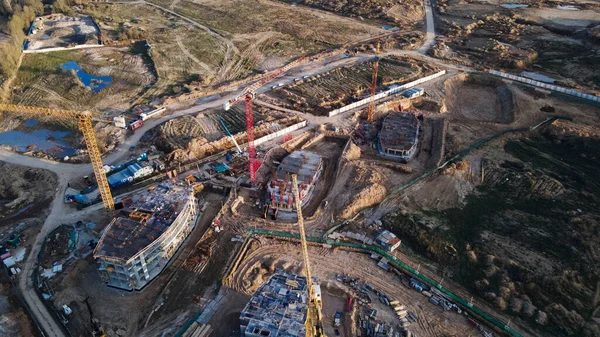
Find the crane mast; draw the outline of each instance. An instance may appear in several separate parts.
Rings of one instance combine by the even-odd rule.
[[[22,113],[41,116],[45,116],[77,120],[79,128],[83,135],[93,169],[98,185],[99,190],[105,209],[110,211],[115,209],[114,202],[103,167],[101,156],[93,128],[92,122],[93,120],[91,112],[84,112],[36,107],[14,105],[12,104],[0,104],[0,110],[16,113]]]
[[[374,115],[375,109],[375,99],[374,99],[376,88],[378,74],[379,62],[379,57],[376,57],[373,64],[372,81],[370,91],[370,100],[368,108],[367,120],[369,123],[373,122]],[[378,41],[375,53],[379,54],[380,47],[381,41]]]
[[[309,261],[307,243],[304,226],[301,205],[301,200],[299,196],[297,178],[297,174],[291,175],[292,181],[292,187],[297,214],[300,235],[304,266],[305,276],[307,280],[307,284],[309,297],[307,316],[305,323],[306,329],[306,335],[309,337],[326,337],[323,329],[322,314],[321,310],[322,304],[320,298],[317,297],[312,278]]]
[[[248,94],[245,98],[246,122],[246,132],[248,143],[248,164],[251,184],[255,186],[256,180],[256,173],[257,169],[256,152],[254,141],[255,136],[254,131],[253,113],[252,106],[252,95]]]

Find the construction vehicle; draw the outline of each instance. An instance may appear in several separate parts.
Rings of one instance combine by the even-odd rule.
[[[292,177],[292,187],[298,219],[298,223],[300,235],[304,266],[305,278],[306,276],[309,299],[307,317],[305,323],[307,337],[326,337],[323,326],[322,305],[319,286],[314,284],[311,273],[308,253],[307,242],[305,232],[301,205],[301,201],[298,188],[297,175],[293,173]]]
[[[102,163],[102,160],[93,128],[92,121],[99,121],[112,123],[112,121],[94,119],[92,113],[88,111],[84,112],[37,107],[21,106],[10,104],[0,104],[0,111],[6,111],[16,113],[22,113],[31,115],[46,116],[76,120],[84,138],[90,159],[97,182],[99,190],[104,206],[107,211],[111,211],[115,209],[114,202]]]
[[[94,318],[93,313],[91,307],[89,303],[89,297],[87,297],[84,301],[88,309],[90,316],[90,320],[92,328],[92,337],[106,337],[105,331],[104,330],[97,322]]]

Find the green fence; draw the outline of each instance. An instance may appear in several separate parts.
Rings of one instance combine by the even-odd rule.
[[[473,313],[489,323],[505,331],[512,336],[517,337],[523,337],[523,336],[502,322],[490,316],[476,307],[471,303],[459,297],[443,287],[439,284],[426,276],[421,274],[416,270],[393,256],[388,254],[388,252],[377,246],[344,242],[333,240],[326,240],[314,237],[307,237],[307,241],[322,244],[328,244],[333,246],[350,248],[368,251],[376,253],[384,257],[415,277],[443,293],[456,302],[464,307],[469,308]],[[299,234],[261,229],[253,229],[248,232],[249,236],[254,234],[271,236],[292,239],[300,239]]]

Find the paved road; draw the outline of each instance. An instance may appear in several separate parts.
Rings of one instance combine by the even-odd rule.
[[[425,0],[426,22],[426,34],[425,39],[421,47],[416,50],[420,53],[425,54],[427,50],[431,47],[435,39],[435,32],[434,23],[433,12],[430,0]]]
[[[86,213],[96,211],[101,208],[102,204],[92,206],[82,211],[75,211],[63,201],[63,194],[69,181],[76,177],[85,175],[91,172],[90,164],[80,164],[60,163],[42,159],[25,156],[0,149],[0,160],[29,167],[47,169],[57,174],[59,179],[55,197],[50,213],[42,226],[23,268],[19,283],[19,287],[30,309],[48,337],[64,337],[63,332],[36,294],[32,284],[31,275],[36,263],[36,257],[43,241],[48,234],[63,222],[76,220]],[[182,109],[180,105],[176,104],[169,106],[169,111],[161,117],[149,120],[120,146],[117,150],[104,157],[103,162],[110,163],[121,161],[130,155],[128,151],[129,147],[138,143],[145,132],[170,119],[184,115],[197,113],[204,110],[221,106],[236,95],[230,94],[211,101],[198,104]],[[360,54],[353,57],[337,57],[326,61],[307,64],[292,70],[285,76],[276,79],[257,90],[257,94],[269,91],[273,83],[290,84],[294,78],[322,73],[339,67],[352,65],[369,60],[374,55]],[[432,11],[431,6],[427,4],[426,9],[427,32],[423,45],[415,51],[392,51],[381,55],[396,55],[423,56],[433,42],[435,37]],[[198,27],[218,35],[199,23],[182,16],[165,8],[143,1],[136,1],[136,3],[142,3],[159,8],[190,22]],[[333,121],[329,118],[302,114],[311,124],[319,124]],[[227,46],[227,54],[236,49],[230,45],[230,41],[224,40]],[[259,103],[269,106],[268,102]],[[436,63],[441,61],[430,59]],[[343,121],[339,118],[337,122]]]

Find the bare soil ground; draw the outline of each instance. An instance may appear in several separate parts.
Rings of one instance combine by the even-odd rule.
[[[339,0],[335,1],[325,0],[302,0],[300,1],[282,0],[286,2],[317,8],[346,16],[358,18],[362,20],[367,19],[377,22],[396,24],[403,28],[413,25],[418,25],[423,19],[424,15],[423,4],[419,1],[412,1],[408,0],[394,1],[383,0],[379,1],[355,1]]]
[[[437,1],[438,11],[436,29],[442,35],[433,49],[433,56],[471,65],[477,68],[499,68],[518,73],[524,70],[544,74],[557,80],[557,84],[576,88],[580,87],[597,91],[600,87],[600,74],[594,64],[598,63],[600,11],[597,3],[575,3],[578,11],[560,10],[555,7],[560,3],[547,1],[539,2],[523,1],[531,8],[508,9],[491,2],[469,3],[443,0]]]
[[[37,337],[42,336],[20,301],[13,291],[13,287],[17,287],[11,283],[4,271],[0,276],[0,310],[1,330],[0,335],[9,337],[10,336],[32,336]]]
[[[154,322],[159,322],[164,313],[171,314],[175,311],[183,317],[175,321],[172,316],[170,324],[185,324],[188,306],[197,299],[190,291],[200,291],[204,288],[195,283],[200,275],[208,279],[205,284],[209,285],[219,277],[215,277],[210,266],[206,268],[206,274],[197,265],[206,262],[200,257],[207,252],[206,248],[199,240],[207,230],[221,205],[222,194],[215,194],[207,190],[199,195],[200,203],[208,202],[208,206],[200,218],[195,228],[171,262],[160,275],[140,292],[130,292],[108,287],[101,280],[91,255],[84,259],[77,259],[69,270],[51,278],[48,282],[55,292],[52,301],[55,307],[59,308],[66,303],[72,308],[74,313],[69,319],[68,330],[77,335],[87,335],[91,333],[90,318],[84,300],[88,297],[95,317],[106,330],[109,336],[130,336],[137,335],[146,327],[151,327]],[[161,304],[169,310],[152,313],[153,309],[159,308]],[[216,266],[223,267],[222,261]],[[148,320],[151,315],[154,320]]]
[[[306,79],[301,79],[293,84],[273,91],[268,96],[277,99],[280,105],[291,109],[303,111],[317,115],[322,115],[331,110],[346,105],[367,96],[371,86],[373,62],[367,62],[356,66],[340,68]],[[385,58],[379,61],[378,91],[388,86],[397,83],[404,83],[418,77],[422,77],[424,73],[431,71],[431,67],[416,60],[404,58]]]
[[[54,195],[57,178],[55,174],[49,171],[24,167],[0,161],[0,228],[1,236],[6,239],[12,234],[21,235],[22,239],[21,249],[28,250],[38,232],[37,226],[43,223]],[[22,303],[17,297],[15,280],[10,278],[4,269],[0,276],[0,317],[2,329],[0,335],[7,336],[41,336]]]
[[[324,320],[329,328],[332,324],[335,311],[343,311],[346,298],[343,293],[353,291],[336,280],[337,275],[342,274],[355,278],[362,282],[370,284],[406,306],[408,310],[416,313],[419,318],[418,322],[408,327],[412,332],[421,336],[441,336],[454,334],[463,336],[474,334],[476,330],[468,325],[465,318],[453,312],[442,313],[441,309],[428,303],[426,297],[415,291],[401,285],[400,279],[392,273],[385,272],[364,254],[360,253],[320,248],[310,246],[309,253],[313,275],[318,277],[326,292],[334,294],[323,298],[323,304],[325,316]],[[233,273],[230,281],[227,285],[243,294],[251,294],[278,268],[294,273],[302,273],[302,256],[298,245],[274,241],[264,238],[260,238],[250,243],[252,247],[247,253],[241,264]],[[399,324],[399,320],[394,316],[392,308],[373,303],[381,312],[378,317],[390,324],[395,325]],[[356,327],[350,326],[351,331],[350,336],[356,335]],[[349,317],[345,315],[344,320],[356,320],[356,317]],[[333,302],[328,302],[324,299],[333,298]],[[358,308],[356,314],[364,308]]]
[[[0,214],[3,224],[9,224],[25,217],[35,217],[35,215],[49,205],[54,195],[57,179],[56,175],[49,171],[37,169],[28,168],[0,161],[0,197],[1,203]]]
[[[27,39],[30,41],[27,50],[36,50],[59,47],[72,47],[77,45],[94,44],[99,44],[99,37],[100,33],[92,18],[87,16],[73,17],[66,16],[62,14],[53,14],[47,16],[37,17],[33,24],[37,33],[28,35]]]
[[[110,117],[129,109],[139,94],[144,90],[145,86],[152,84],[156,79],[151,70],[137,51],[129,46],[116,48],[110,47],[73,51],[56,52],[41,54],[26,54],[17,76],[13,90],[12,102],[21,105],[29,105],[68,109],[81,111],[86,110],[99,111],[99,117]],[[73,70],[61,70],[61,66],[70,61],[76,61],[83,71],[95,76],[108,76],[112,78],[111,85],[97,92],[93,92],[90,87],[84,85]]]
[[[512,93],[506,84],[500,80],[495,78],[466,75],[462,74],[445,81],[445,91],[446,95],[443,108],[451,115],[455,115],[462,119],[474,121],[491,122],[509,124],[514,120],[513,101]]]
[[[92,3],[84,7],[82,12],[95,17],[101,29],[106,43],[127,43],[131,39],[145,39],[152,48],[152,61],[158,73],[158,81],[145,94],[144,99],[151,101],[156,96],[174,93],[182,88],[181,84],[197,81],[207,84],[213,80],[218,66],[224,60],[224,52],[220,41],[203,30],[196,27],[190,23],[151,6],[139,4],[116,4],[112,5]]]
[[[515,104],[513,128],[529,125],[553,114],[573,116],[574,122],[557,122],[533,134],[508,136],[468,155],[464,160],[406,191],[398,201],[400,210],[385,217],[384,224],[396,232],[413,251],[426,257],[441,269],[444,265],[452,271],[454,279],[506,314],[520,320],[520,325],[536,335],[553,336],[599,336],[600,329],[591,314],[597,311],[598,274],[591,269],[568,262],[578,260],[584,265],[594,265],[598,257],[588,248],[597,244],[597,236],[589,232],[588,224],[598,217],[596,210],[597,194],[595,160],[600,157],[597,146],[600,123],[597,107],[572,99],[560,99],[542,92],[511,85]],[[494,127],[471,121],[451,118],[445,155],[455,154],[476,140],[502,130],[503,126]],[[457,249],[457,256],[453,254],[448,244]]]
[[[221,121],[235,138],[238,144],[247,144],[245,113],[242,108],[233,108],[229,111],[217,110],[205,111],[193,117],[189,116],[181,117],[166,122],[149,131],[145,137],[145,141],[151,143],[168,155],[169,160],[185,162],[195,159],[200,159],[205,156],[229,149],[233,149],[235,145],[222,126]],[[302,121],[299,117],[259,107],[254,110],[254,126],[255,140]]]

